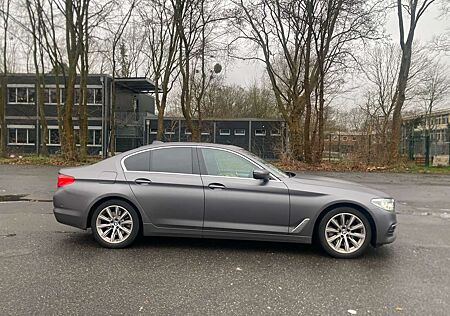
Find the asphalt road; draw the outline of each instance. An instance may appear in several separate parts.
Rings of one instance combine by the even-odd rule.
[[[253,314],[349,315],[355,312],[359,315],[448,315],[450,311],[450,176],[391,174],[334,173],[329,175],[362,183],[391,193],[399,202],[399,218],[398,239],[394,244],[370,250],[364,257],[354,260],[338,260],[328,257],[314,246],[274,243],[168,238],[143,238],[133,247],[122,250],[102,249],[94,242],[89,233],[59,224],[54,219],[50,199],[55,187],[57,167],[9,166],[0,165],[0,196],[11,194],[26,194],[29,202],[0,202],[0,315],[49,314],[134,314],[182,315]]]

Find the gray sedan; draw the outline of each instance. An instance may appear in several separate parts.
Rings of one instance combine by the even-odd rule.
[[[337,258],[352,258],[361,255],[370,245],[375,246],[393,242],[396,237],[395,230],[397,223],[394,207],[394,201],[389,195],[357,184],[335,179],[283,172],[249,152],[234,146],[194,143],[160,143],[138,148],[89,166],[61,169],[58,178],[58,189],[53,198],[55,217],[59,222],[83,229],[91,228],[95,239],[102,247],[121,248],[130,245],[139,234],[147,236],[175,236],[256,240],[302,243],[310,243],[314,240],[318,241],[327,253]]]

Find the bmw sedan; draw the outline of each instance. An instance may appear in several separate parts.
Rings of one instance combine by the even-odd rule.
[[[130,245],[139,234],[147,236],[181,236],[199,238],[215,238],[303,243],[318,242],[329,255],[339,258],[353,258],[359,256],[369,247],[390,243],[395,240],[397,223],[393,199],[387,194],[357,184],[336,179],[284,172],[249,152],[235,146],[197,143],[159,143],[138,148],[88,166],[61,169],[58,175],[58,189],[53,198],[55,218],[61,223],[84,229],[91,228],[95,240],[104,247],[121,248]]]

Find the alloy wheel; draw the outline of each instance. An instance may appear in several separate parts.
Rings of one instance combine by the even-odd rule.
[[[129,211],[123,207],[118,205],[111,205],[106,207],[101,211],[97,217],[96,222],[96,228],[99,236],[106,242],[115,244],[120,243],[124,241],[129,237],[132,232],[133,228],[133,220],[131,215]]]
[[[325,229],[325,237],[326,241],[331,248],[336,251],[343,254],[349,254],[354,252],[361,248],[366,238],[366,228],[362,220],[356,215],[349,213],[338,213],[331,218],[327,223]]]

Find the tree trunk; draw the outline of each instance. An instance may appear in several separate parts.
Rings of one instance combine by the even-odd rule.
[[[303,151],[302,153],[303,141],[301,123],[301,116],[293,112],[287,122],[288,131],[289,139],[288,143],[289,145],[288,149],[290,158],[297,160],[303,160]]]
[[[41,133],[42,137],[40,137],[41,142],[40,147],[40,155],[44,156],[48,156],[48,150],[47,145],[49,140],[47,120],[46,122],[45,107],[44,108],[45,100],[44,102],[45,93],[45,84],[44,80],[43,75],[38,73],[40,71],[36,70],[37,72],[36,76],[37,80],[37,103],[39,116],[39,120],[41,128]]]
[[[7,132],[6,117],[6,113],[5,108],[6,110],[7,96],[7,81],[8,83],[6,71],[1,77],[0,80],[0,136],[0,156],[2,157],[6,157],[7,155],[6,145],[7,143]]]
[[[389,162],[392,163],[397,161],[399,156],[399,149],[401,134],[401,113],[405,100],[406,96],[405,96],[409,74],[411,64],[412,46],[412,39],[411,41],[407,41],[403,49],[401,63],[397,85],[396,98],[393,114],[392,121],[392,130],[390,146],[389,155]]]

